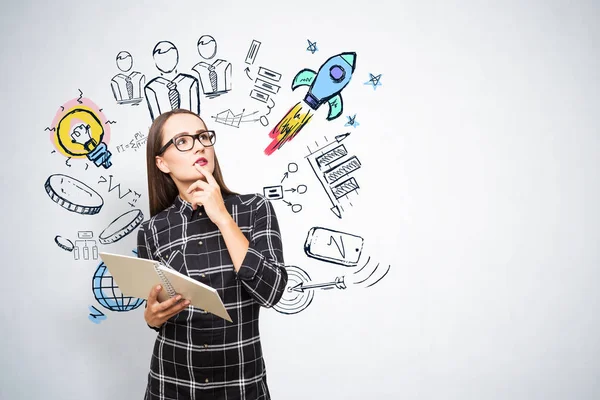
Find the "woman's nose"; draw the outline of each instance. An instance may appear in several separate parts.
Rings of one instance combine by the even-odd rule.
[[[197,146],[202,150],[206,149],[205,148],[205,146],[201,143],[200,138],[200,136],[196,136],[194,139],[194,144],[193,148],[195,151]]]

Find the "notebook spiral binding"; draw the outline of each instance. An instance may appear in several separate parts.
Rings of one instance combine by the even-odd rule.
[[[155,264],[154,267],[157,274],[160,278],[163,284],[163,287],[165,287],[170,297],[174,297],[176,295],[176,291],[175,290],[168,279],[159,268],[160,264]]]

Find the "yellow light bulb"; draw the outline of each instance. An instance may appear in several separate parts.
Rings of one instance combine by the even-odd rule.
[[[75,158],[81,158],[86,157],[98,166],[103,165],[106,169],[112,165],[110,160],[111,154],[103,140],[104,136],[104,128],[100,120],[95,111],[91,108],[82,104],[78,104],[67,111],[56,126],[55,141],[56,146],[65,156]]]

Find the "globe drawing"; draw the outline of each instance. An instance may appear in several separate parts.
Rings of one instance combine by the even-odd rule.
[[[95,297],[102,306],[112,311],[122,312],[134,310],[140,306],[146,300],[134,297],[125,296],[120,290],[114,281],[103,261],[98,267],[92,279],[92,289]]]

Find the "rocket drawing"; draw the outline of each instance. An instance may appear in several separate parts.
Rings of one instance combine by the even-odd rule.
[[[308,69],[301,70],[294,78],[292,84],[292,91],[301,86],[309,86],[308,91],[304,98],[292,107],[269,133],[272,142],[265,148],[264,153],[270,155],[295,137],[309,123],[317,109],[326,101],[329,105],[327,120],[331,121],[340,116],[343,110],[341,92],[349,82],[355,69],[356,57],[356,52],[345,52],[331,57],[319,68],[318,72]]]
[[[292,84],[292,91],[301,86],[310,86],[304,100],[313,110],[317,110],[325,102],[329,102],[329,112],[326,120],[332,120],[338,117],[343,111],[343,105],[341,96],[341,92],[349,82],[355,68],[356,60],[356,52],[346,52],[331,57],[319,68],[318,72],[308,69],[301,70],[295,77]]]

